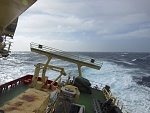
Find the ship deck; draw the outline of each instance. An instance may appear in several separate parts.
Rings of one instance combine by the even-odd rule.
[[[92,89],[92,94],[80,93],[80,95],[79,100],[77,104],[84,105],[85,107],[85,113],[94,113],[93,108],[93,99],[97,99],[101,101],[102,102],[106,101],[105,100],[105,98],[102,92],[102,91],[94,89]],[[28,89],[31,88],[27,85],[21,84],[19,85],[18,85],[14,88],[12,90],[8,90],[5,92],[1,94],[0,95],[0,107],[1,107],[7,102],[13,99],[19,95],[24,92]]]
[[[0,107],[1,107],[7,102],[13,99],[18,96],[18,95],[22,93],[28,89],[31,88],[27,85],[19,84],[21,85],[14,86],[16,87],[11,90],[8,90],[1,94],[0,95]]]
[[[92,94],[90,94],[80,93],[80,95],[79,99],[78,104],[84,105],[85,107],[85,113],[95,113],[93,110],[93,99],[97,99],[101,101],[101,102],[105,102],[105,100],[106,100],[104,95],[102,91],[94,89],[92,89]]]

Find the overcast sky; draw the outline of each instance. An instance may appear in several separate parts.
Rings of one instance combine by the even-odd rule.
[[[12,51],[30,51],[29,46],[30,42],[34,42],[42,44],[59,49],[67,51],[89,51],[96,52],[94,51],[101,52],[150,52],[150,0],[38,0],[35,4],[24,13],[20,16],[18,24],[14,38],[14,42],[12,47]]]

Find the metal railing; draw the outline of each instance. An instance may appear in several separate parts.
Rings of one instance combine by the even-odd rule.
[[[129,113],[129,111],[125,106],[121,100],[114,95],[111,91],[110,89],[109,93],[104,87],[107,85],[104,85],[104,84],[93,81],[90,82],[92,82],[92,86],[93,88],[98,88],[96,89],[102,90],[104,95],[107,100],[111,98],[112,100],[113,98],[113,104],[119,107],[123,113]],[[95,87],[95,86],[96,86],[97,87]]]
[[[67,52],[57,49],[42,45],[35,43],[32,42],[30,45],[31,49],[33,48],[34,49],[40,50],[46,52],[56,55],[68,58],[79,61],[90,64],[98,66],[102,67],[100,66],[102,66],[102,62],[101,62],[98,60],[90,57],[78,55],[76,54],[71,54],[71,52]]]

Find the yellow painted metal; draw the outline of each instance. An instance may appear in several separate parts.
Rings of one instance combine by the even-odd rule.
[[[48,59],[46,63],[45,65],[44,63],[44,66],[42,74],[42,80],[44,83],[45,79],[45,74],[49,63],[52,58],[53,57],[48,57]]]
[[[62,74],[61,72],[61,74],[49,85],[53,85],[57,80],[61,78]]]
[[[60,85],[61,81],[61,77],[58,81],[58,85]]]
[[[60,67],[49,65],[48,64],[50,61],[51,60],[50,56],[46,64],[40,63],[37,64],[35,70],[34,75],[32,79],[32,82],[31,87],[36,87],[37,89],[41,89],[41,88],[45,83],[48,78],[46,75],[45,77],[45,75],[47,68],[48,68],[55,71],[60,72],[60,75],[50,84],[52,85],[59,79],[61,79],[59,78],[63,75],[66,76],[66,74],[64,70],[65,69]],[[42,68],[44,70],[42,74],[42,81],[38,81],[37,83],[37,81],[39,74],[39,73]]]
[[[84,57],[82,56],[72,55],[67,52],[64,52],[53,48],[47,47],[43,45],[32,43],[31,44],[31,51],[39,54],[46,55],[49,59],[49,57],[51,58],[55,58],[59,59],[73,63],[77,64],[78,68],[79,76],[83,76],[82,75],[81,67],[84,66],[85,66],[99,70],[101,68],[102,64],[101,62],[96,62],[98,63],[91,62],[91,58]]]
[[[37,81],[36,84],[35,88],[39,90],[44,86],[44,83],[41,81]]]
[[[47,65],[47,68],[51,69],[51,70],[59,72],[63,75],[66,76],[66,74],[64,70],[65,69],[57,66],[49,65]],[[41,66],[45,66],[45,64],[41,63],[40,64]]]
[[[2,107],[0,108],[2,111],[3,109],[5,113],[46,113],[46,109],[48,104],[49,98],[50,100],[50,95],[46,92],[40,91],[33,88],[31,88],[27,90],[12,100],[8,102]]]
[[[75,102],[73,103],[77,103],[79,99],[80,93],[79,89],[78,88],[78,87],[70,85],[67,85],[64,87],[68,88],[77,90],[76,91]]]
[[[105,88],[105,86],[102,90],[104,95],[107,100],[111,98],[113,101],[112,103],[117,106],[120,107],[121,111],[124,113],[129,113],[127,110],[126,112],[123,104],[120,100],[117,100],[117,97],[114,96],[111,91],[108,92]]]
[[[81,69],[82,65],[80,63],[76,64],[78,65],[78,68],[79,76],[82,76],[82,72]]]
[[[112,100],[113,98],[113,104],[117,103],[116,102],[116,97],[112,95],[111,91],[108,92],[105,88],[105,86],[102,90],[104,95],[105,96],[107,100],[111,98]]]
[[[40,64],[37,64],[35,70],[34,75],[32,79],[32,83],[31,86],[34,87],[36,86],[37,80],[39,75],[40,69]]]
[[[46,52],[32,48],[31,47],[31,51],[36,53],[45,55],[49,57],[51,56],[51,57],[59,59],[73,63],[77,64],[80,63],[80,65],[85,66],[99,70],[100,68],[100,66],[98,66],[88,63],[76,60],[73,60],[73,59],[60,56]],[[89,60],[90,60],[90,59],[89,58]]]

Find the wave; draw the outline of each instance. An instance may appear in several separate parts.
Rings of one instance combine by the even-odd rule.
[[[131,65],[136,65],[134,63],[126,61],[116,61],[114,62],[119,63]]]
[[[104,84],[108,84],[117,97],[122,98],[119,100],[122,100],[125,105],[129,106],[130,111],[134,113],[150,113],[150,87],[148,87],[149,82],[150,76],[149,78],[149,72],[148,74],[143,70],[141,69],[145,69],[149,70],[148,67],[149,61],[150,55],[146,54],[132,53],[97,53],[93,55],[92,53],[88,53],[89,56],[92,56],[96,55],[95,57],[100,59],[103,60],[103,65],[101,69],[102,70],[96,70],[85,67],[82,68],[82,73],[84,78],[85,77],[92,81],[99,82]],[[35,69],[34,64],[37,63],[42,62],[46,62],[47,58],[43,56],[31,53],[19,53],[19,52],[11,55],[6,61],[0,60],[0,78],[1,76],[0,82],[1,84],[10,80],[15,79],[21,76],[28,74],[33,74]],[[67,74],[67,75],[72,77],[74,76],[78,76],[78,70],[77,65],[59,60],[53,59],[50,63],[64,68]],[[59,74],[50,70],[46,73],[49,78],[56,78]],[[138,72],[142,72],[140,73],[138,75]],[[66,78],[67,76],[62,77]],[[125,55],[123,56],[120,55]]]
[[[138,62],[149,61],[150,59],[150,55],[140,58],[130,60],[133,62]]]
[[[145,86],[150,87],[150,75],[146,76],[139,76],[141,77],[137,76],[134,76],[133,79],[135,80],[137,84]]]

